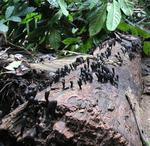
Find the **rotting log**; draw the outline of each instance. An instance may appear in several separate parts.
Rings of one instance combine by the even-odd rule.
[[[136,104],[139,104],[140,96],[142,87],[141,86],[141,70],[140,66],[141,60],[140,54],[138,50],[138,44],[136,39],[125,36],[109,40],[102,44],[102,48],[96,48],[92,58],[79,62],[78,66],[69,71],[71,73],[64,73],[65,84],[62,78],[57,79],[60,81],[52,84],[52,86],[37,94],[35,100],[25,104],[21,109],[17,109],[12,113],[3,119],[0,128],[1,131],[7,131],[17,143],[24,145],[54,145],[58,146],[62,145],[69,146],[142,146],[142,142],[143,142],[140,130],[134,111],[135,105],[128,100],[132,92]],[[57,100],[57,106],[55,116],[51,114],[49,118],[45,114],[47,109],[45,93],[50,90],[49,103]],[[90,65],[86,70],[92,75],[92,79],[87,77],[85,81],[82,78],[82,85],[79,79],[82,73],[81,68],[85,68],[89,65],[87,60],[90,60]],[[107,51],[106,53],[107,48],[112,46],[112,48],[110,56],[106,57]],[[98,68],[103,69],[99,71],[105,74],[97,77],[96,73]],[[92,62],[96,63],[100,62],[100,66],[96,66],[92,71]],[[71,87],[70,81],[73,81],[73,87]],[[112,69],[112,68],[116,69],[114,75]],[[26,121],[24,126],[24,115]],[[23,131],[21,132],[22,127],[23,127]]]

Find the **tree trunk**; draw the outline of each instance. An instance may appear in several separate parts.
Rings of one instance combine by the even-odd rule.
[[[63,85],[64,80],[55,83],[49,88],[37,94],[36,101],[30,103],[26,103],[11,113],[3,119],[0,127],[1,131],[5,131],[15,142],[28,145],[49,145],[82,146],[142,146],[143,138],[140,131],[138,119],[135,114],[135,109],[140,100],[141,88],[142,90],[141,81],[141,57],[139,51],[138,52],[139,43],[137,39],[128,37],[119,37],[118,34],[116,39],[106,41],[102,44],[102,48],[97,48],[94,52],[93,57],[84,61],[80,57],[76,61],[78,65],[76,70],[75,68],[64,77],[65,81],[65,85]],[[50,90],[49,103],[56,100],[57,102],[56,112],[53,105],[51,103],[50,116],[47,117],[45,113],[48,108],[45,102],[45,92]],[[90,72],[85,82],[83,78],[81,87],[79,86],[80,80],[81,68],[87,68],[87,60],[90,60],[89,68]],[[99,82],[96,73],[98,68],[102,69],[105,77],[99,77]],[[92,62],[97,63],[101,61],[101,67],[95,66],[92,72]],[[26,123],[24,127],[23,134],[21,134],[21,130],[23,123],[23,116],[25,116]],[[108,49],[107,48],[112,46],[111,54],[108,58],[106,57]],[[115,68],[115,74],[113,74],[112,68]],[[71,85],[70,81],[73,81],[73,87],[70,87]],[[135,98],[131,101],[130,101],[131,97]],[[108,77],[106,74],[112,75]],[[55,110],[55,114],[51,112]],[[94,79],[91,79],[91,74]]]

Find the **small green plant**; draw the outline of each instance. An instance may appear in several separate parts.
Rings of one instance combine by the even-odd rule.
[[[8,39],[13,43],[24,47],[32,50],[36,48],[49,49],[59,50],[66,49],[73,51],[88,52],[90,48],[99,43],[105,35],[117,29],[124,31],[123,28],[122,22],[130,26],[130,30],[137,32],[139,28],[133,28],[129,23],[125,23],[124,19],[128,17],[132,17],[134,6],[133,2],[126,0],[114,0],[110,1],[104,0],[50,0],[33,0],[29,1],[23,0],[0,0],[0,7],[1,8],[0,15],[0,31],[7,32]],[[147,45],[144,46],[147,48]]]

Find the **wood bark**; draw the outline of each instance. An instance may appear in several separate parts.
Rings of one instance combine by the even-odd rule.
[[[18,108],[3,119],[0,126],[1,132],[5,131],[6,135],[12,138],[16,143],[20,143],[26,145],[41,145],[39,146],[48,145],[83,146],[142,146],[142,139],[140,130],[138,126],[137,119],[134,112],[135,108],[139,103],[142,86],[141,88],[141,56],[137,49],[133,49],[123,45],[123,43],[131,45],[133,47],[138,47],[138,45],[132,45],[132,42],[138,41],[134,38],[125,37],[116,41],[116,39],[106,41],[102,44],[102,48],[97,48],[90,60],[90,64],[96,61],[97,57],[106,51],[109,45],[108,44],[116,42],[112,47],[111,55],[108,59],[104,57],[104,65],[110,69],[115,68],[115,75],[119,75],[119,81],[113,85],[109,81],[105,83],[98,82],[98,80],[94,72],[92,72],[93,79],[92,82],[87,81],[87,83],[82,82],[82,89],[80,89],[78,85],[81,69],[87,62],[85,59],[84,63],[79,64],[75,70],[65,76],[65,89],[63,89],[61,80],[43,91],[38,93],[33,103],[25,103]],[[52,118],[47,119],[45,115],[45,92],[50,90],[49,101],[57,100],[56,116]],[[22,119],[25,114],[27,124],[22,135],[20,135],[22,124]],[[133,95],[135,102],[129,101],[130,95]],[[73,88],[70,88],[70,81],[73,81]],[[119,54],[121,60],[115,56]],[[40,131],[36,136],[37,130]],[[125,50],[129,48],[130,50]]]

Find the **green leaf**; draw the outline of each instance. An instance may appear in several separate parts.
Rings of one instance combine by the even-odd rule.
[[[17,22],[21,22],[21,18],[17,16],[11,16],[11,17],[7,19],[10,21]]]
[[[51,5],[54,7],[58,7],[58,5],[57,0],[47,0],[50,4]]]
[[[118,0],[118,1],[120,4],[121,9],[124,13],[125,15],[130,16],[134,13],[133,12],[134,7],[132,2],[128,0]]]
[[[13,12],[15,7],[14,6],[10,6],[8,7],[7,8],[5,14],[5,18],[7,19],[11,16]]]
[[[0,21],[0,25],[2,23],[8,22],[4,19],[1,19]]]
[[[72,29],[72,33],[75,34],[79,29],[78,28],[74,28],[74,26]]]
[[[59,10],[58,12],[54,14],[50,20],[50,25],[49,23],[50,27],[53,27],[54,23],[56,25],[60,20],[62,16],[63,15],[61,11]]]
[[[62,12],[66,17],[67,15],[68,17],[69,13],[67,9],[67,5],[64,0],[58,0],[58,3]]]
[[[49,38],[49,42],[52,48],[57,49],[60,47],[61,40],[61,36],[59,31],[57,30],[52,30],[54,31],[50,32]]]
[[[93,36],[100,32],[105,22],[106,18],[106,5],[102,5],[104,6],[97,9],[99,10],[96,10],[95,16],[94,14],[92,18],[90,21],[89,26],[89,30],[90,36]]]
[[[80,38],[79,37],[75,38],[69,37],[71,38],[65,38],[67,39],[63,40],[63,42],[65,45],[69,45],[74,44],[80,42]]]
[[[144,42],[144,44],[143,48],[144,52],[146,55],[150,55],[150,42]]]
[[[133,35],[143,38],[150,38],[150,33],[145,30],[140,28],[141,27],[131,25],[124,22],[121,22],[118,26],[118,28],[117,29],[124,32],[127,32]]]
[[[86,0],[84,3],[83,1],[79,9],[82,10],[86,9],[90,9],[90,10],[97,6],[99,3],[100,5],[100,1],[98,0]]]
[[[68,16],[68,20],[71,22],[73,22],[73,16],[69,14]]]
[[[148,140],[147,145],[150,146],[150,141],[149,142]]]
[[[34,7],[28,7],[24,9],[16,16],[24,16],[29,13],[31,13],[36,10],[35,9]]]
[[[92,41],[93,40],[89,39],[83,43],[80,47],[80,52],[84,53],[88,53],[88,52],[92,47]]]
[[[88,0],[89,4],[89,8],[92,9],[99,3],[99,0]]]
[[[113,0],[113,3],[108,4],[107,9],[108,12],[107,17],[106,25],[108,30],[110,31],[114,31],[117,27],[119,24],[121,20],[121,14],[120,7],[119,3],[115,0]]]
[[[28,23],[32,20],[35,19],[36,20],[40,20],[41,18],[41,14],[35,13],[37,12],[31,12],[33,13],[28,13],[24,19],[22,20],[22,24],[24,24]]]
[[[14,3],[17,3],[21,0],[13,0]]]
[[[4,33],[8,31],[8,26],[2,23],[0,23],[0,32],[4,32]]]

